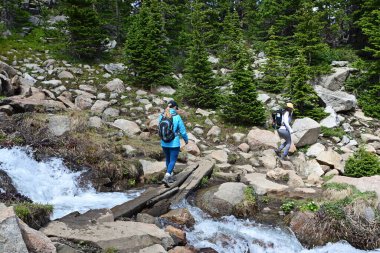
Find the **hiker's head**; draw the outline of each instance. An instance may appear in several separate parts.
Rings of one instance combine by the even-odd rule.
[[[286,103],[286,110],[291,111],[295,110],[294,109],[294,105],[291,103]]]
[[[178,110],[178,104],[173,100],[172,100],[168,103],[168,107],[171,108]]]
[[[171,118],[172,116],[170,112],[170,109],[173,109],[178,110],[178,104],[174,101],[173,100],[169,102],[165,110],[164,116],[167,118]]]

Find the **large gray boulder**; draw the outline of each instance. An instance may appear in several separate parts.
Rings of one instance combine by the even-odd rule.
[[[29,253],[23,239],[21,231],[18,223],[18,219],[14,212],[13,207],[7,207],[2,203],[0,203],[0,252],[9,253]]]
[[[320,122],[321,126],[328,128],[333,128],[339,126],[340,120],[337,114],[332,107],[328,106],[329,107],[326,107],[324,111],[327,113],[329,113],[329,115]]]
[[[92,105],[91,110],[92,111],[96,113],[102,113],[110,104],[110,102],[102,100],[98,100]]]
[[[354,70],[352,68],[344,67],[340,67],[338,68],[334,68],[332,69],[333,73],[326,75],[322,76],[316,80],[315,80],[314,84],[319,85],[323,87],[332,91],[336,91],[341,89],[344,85],[344,83],[352,70]]]
[[[271,131],[258,129],[259,128],[254,128],[248,133],[247,140],[251,150],[255,150],[273,148],[277,148],[280,141],[280,139],[278,135]]]
[[[355,96],[342,91],[332,91],[317,85],[314,88],[318,95],[323,101],[327,106],[331,106],[335,111],[335,112],[348,111],[356,107],[357,103],[356,97]]]
[[[84,95],[80,95],[75,98],[75,106],[80,109],[82,110],[86,110],[91,108],[93,103],[92,99],[89,97]]]
[[[116,78],[106,84],[106,88],[111,92],[121,93],[125,91],[125,87],[123,81],[117,78]]]
[[[44,253],[55,253],[57,252],[56,248],[52,242],[46,235],[39,231],[35,230],[31,228],[26,224],[20,220],[19,223],[20,228],[26,245],[29,251],[29,252]]]
[[[106,249],[113,248],[121,252],[139,252],[139,250],[156,244],[160,244],[166,249],[167,249],[173,246],[174,242],[170,235],[153,224],[140,223],[129,221],[99,222],[89,223],[84,226],[72,222],[52,221],[47,227],[40,229],[44,234],[50,237],[57,237],[64,238],[68,240],[83,241],[91,242],[105,251]]]
[[[269,192],[282,192],[286,191],[289,187],[285,185],[279,184],[271,181],[266,178],[266,174],[256,173],[245,174],[241,181],[250,185],[254,188],[256,193],[260,195],[263,195]]]
[[[326,150],[328,151],[323,151],[318,154],[316,158],[316,159],[320,164],[329,166],[333,169],[337,169],[341,171],[342,172],[344,172],[344,167],[343,160],[341,155],[335,151],[331,149]]]
[[[140,127],[135,123],[135,122],[123,119],[118,119],[114,121],[113,126],[122,130],[126,133],[127,136],[133,136],[138,135],[141,131]]]
[[[248,186],[242,183],[233,182],[229,182],[216,186],[212,187],[203,192],[199,193],[196,199],[196,205],[213,216],[217,216],[217,217],[229,215],[236,215],[236,212],[238,212],[238,205],[243,203],[245,199],[245,190]]]
[[[292,135],[292,139],[296,147],[300,147],[313,144],[316,143],[320,133],[320,124],[312,119],[310,118],[303,118],[299,119],[296,119],[292,127],[294,132]]]

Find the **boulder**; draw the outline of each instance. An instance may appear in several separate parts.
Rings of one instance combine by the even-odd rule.
[[[138,253],[167,253],[167,252],[164,247],[158,244],[155,244],[153,245],[139,250]]]
[[[195,223],[195,219],[194,218],[188,210],[189,209],[183,208],[177,208],[179,209],[174,209],[165,214],[164,214],[159,217],[166,219],[179,225],[188,227],[189,228],[193,227]]]
[[[206,117],[208,117],[216,112],[210,112],[199,108],[196,110],[196,114]]]
[[[271,148],[277,148],[280,141],[280,139],[278,135],[277,135],[273,132],[267,130],[263,130],[256,128],[254,128],[249,132],[247,138],[249,146],[250,144],[250,149],[254,151],[255,150]]]
[[[157,92],[162,94],[169,95],[173,95],[176,91],[176,90],[169,86],[161,86],[157,88]]]
[[[48,120],[48,127],[50,132],[55,136],[60,136],[67,132],[71,130],[71,124],[70,117],[65,115],[53,115],[55,116],[50,116]]]
[[[244,175],[241,181],[248,184],[253,186],[255,190],[256,194],[263,195],[269,192],[282,192],[286,191],[289,187],[285,185],[279,184],[266,179],[266,174],[256,173],[252,173]]]
[[[57,252],[56,248],[49,238],[46,235],[39,231],[35,230],[31,228],[26,224],[23,221],[19,220],[19,224],[22,234],[25,243],[29,252],[44,253],[55,253]]]
[[[181,148],[184,150],[188,153],[193,155],[196,156],[200,156],[201,152],[199,148],[195,142],[191,140],[190,140],[187,145],[185,145]]]
[[[276,155],[273,149],[271,149],[263,151],[262,155],[259,159],[259,160],[267,170],[271,170],[275,168],[276,166]]]
[[[380,136],[373,135],[371,134],[367,134],[363,133],[362,135],[361,133],[361,139],[366,143],[374,142],[376,141],[380,141]]]
[[[331,149],[326,150],[328,151],[323,151],[317,155],[316,159],[319,163],[323,165],[327,165],[331,167],[332,168],[340,170],[342,172],[344,172],[344,167],[342,163],[342,157],[335,151]]]
[[[28,250],[24,242],[20,228],[19,229],[18,219],[14,212],[13,207],[7,207],[2,203],[0,203],[0,252],[7,252],[11,253],[15,252],[20,253],[28,253]],[[0,66],[1,68],[1,61]]]
[[[320,124],[310,118],[302,118],[300,119],[296,119],[292,127],[294,132],[292,135],[292,139],[296,147],[300,147],[313,144],[316,143],[320,133]]]
[[[296,174],[296,172],[291,170],[291,171],[288,172],[288,178],[289,176],[288,183],[287,181],[289,187],[294,188],[301,188],[305,185],[301,177]]]
[[[42,84],[53,87],[57,87],[61,85],[62,83],[62,81],[60,80],[48,80],[46,81],[42,81]]]
[[[339,68],[334,68],[332,69],[332,73],[327,75],[322,76],[316,80],[315,84],[323,87],[332,91],[336,91],[341,89],[344,85],[344,83],[352,70],[352,68],[344,67],[337,67]]]
[[[79,85],[79,89],[93,94],[96,94],[97,90],[97,88],[93,86],[89,85]]]
[[[102,125],[102,121],[100,117],[94,116],[89,118],[89,122],[88,123],[89,127],[98,128],[100,128]]]
[[[321,176],[325,173],[324,172],[322,168],[318,162],[314,159],[306,162],[305,166],[301,167],[299,167],[297,171],[299,175],[304,176],[302,177],[307,177],[313,173],[319,176]]]
[[[258,100],[265,104],[270,101],[271,97],[266,94],[260,94],[262,93],[258,94],[257,100]]]
[[[159,243],[161,245],[166,249],[172,247],[174,243],[170,235],[157,227],[156,225],[129,221],[99,222],[91,223],[81,226],[72,222],[53,221],[40,230],[49,237],[59,237],[69,240],[90,242],[101,248],[105,251],[111,247],[118,251],[125,252],[137,252],[142,249],[152,246]]]
[[[212,126],[210,130],[208,131],[207,136],[210,137],[219,137],[221,133],[221,131],[220,127],[216,126]]]
[[[241,143],[244,139],[246,136],[245,134],[241,133],[235,133],[231,135],[233,136],[232,137],[235,143]]]
[[[328,116],[322,120],[321,119],[320,125],[327,128],[333,128],[339,126],[340,121],[338,116],[332,107],[328,106],[329,107],[326,107],[324,111],[327,113],[329,113],[329,116]]]
[[[239,150],[241,150],[243,152],[248,153],[250,149],[250,147],[247,143],[243,143],[238,146]]]
[[[111,74],[115,73],[122,72],[125,68],[124,64],[120,63],[109,63],[111,64],[106,64],[104,65],[104,69]]]
[[[266,173],[267,178],[276,181],[288,181],[288,175],[289,171],[281,168],[276,168],[273,170],[271,170]]]
[[[2,61],[0,61],[0,73],[4,73],[8,76],[6,77],[10,79],[17,75],[17,71],[15,69],[4,62]]]
[[[103,112],[103,114],[104,116],[117,117],[120,115],[120,111],[119,109],[108,107],[110,108],[105,109]]]
[[[320,98],[321,98],[326,105],[332,107],[335,111],[336,112],[348,111],[356,107],[357,103],[356,97],[355,96],[342,91],[333,91],[329,90],[317,85],[316,87],[315,85],[315,90]]]
[[[140,159],[139,161],[142,166],[143,172],[144,172],[144,176],[148,177],[148,176],[162,172],[166,170],[166,163],[164,162],[152,161]]]
[[[376,176],[366,177],[357,178],[342,176],[334,176],[330,181],[329,179],[328,183],[343,183],[355,186],[360,192],[372,191],[376,192],[377,198],[377,203],[380,204],[380,186],[379,188],[380,182],[380,175],[374,175]]]
[[[92,105],[91,110],[92,111],[96,113],[102,113],[110,104],[110,102],[102,100],[98,100]]]
[[[212,187],[208,189],[204,192],[198,195],[196,199],[196,205],[200,207],[200,208],[213,216],[219,217],[223,216],[236,214],[236,208],[238,205],[243,203],[245,199],[244,192],[247,187],[245,184],[236,182],[228,182],[220,185]]]
[[[14,97],[9,97],[3,100],[3,103],[11,105],[14,109],[15,110],[19,112],[29,112],[33,111],[38,108],[39,109],[43,108],[46,111],[52,112],[57,111],[61,111],[66,109],[66,107],[62,102],[51,100],[42,99],[30,97],[26,98],[21,97],[17,96],[12,96]]]
[[[121,93],[125,91],[125,87],[123,81],[117,78],[116,78],[106,84],[106,88],[110,91],[112,92]]]
[[[217,151],[213,151],[206,157],[209,157],[219,162],[223,163],[227,163],[228,159],[228,155],[226,151],[222,150],[215,150]]]
[[[86,110],[91,108],[93,103],[92,99],[84,95],[80,95],[75,98],[75,106],[80,109],[82,110]]]
[[[141,131],[140,127],[135,123],[135,122],[123,119],[118,119],[114,121],[113,126],[122,130],[126,133],[127,136],[133,136],[138,135]]]
[[[326,150],[326,148],[323,144],[319,143],[317,143],[313,144],[308,150],[307,149],[306,156],[311,157],[317,157],[319,153]]]
[[[73,79],[75,78],[73,74],[67,71],[62,71],[62,72],[58,74],[58,78],[61,79]]]

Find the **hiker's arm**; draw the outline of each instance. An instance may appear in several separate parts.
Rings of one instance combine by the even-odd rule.
[[[179,122],[178,120],[179,127],[179,131],[186,144],[188,143],[188,136],[186,130],[186,128],[180,116],[179,118]]]
[[[162,118],[162,114],[160,114],[158,118],[158,123],[160,123]]]
[[[287,113],[284,113],[284,117],[283,121],[285,126],[287,130],[290,134],[294,132],[293,131],[290,125],[289,124],[289,112],[285,112]]]

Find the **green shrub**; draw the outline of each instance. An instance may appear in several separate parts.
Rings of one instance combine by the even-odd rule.
[[[282,211],[286,214],[290,213],[295,207],[296,206],[294,201],[288,201],[284,203],[283,203],[280,208],[281,208]]]
[[[319,210],[319,206],[313,201],[311,201],[303,204],[299,207],[302,212],[308,211],[315,212]]]
[[[341,138],[346,134],[343,129],[339,128],[331,128],[323,127],[322,125],[321,129],[321,133],[322,133],[324,137],[337,137]]]
[[[44,204],[33,203],[23,202],[24,203],[19,203],[15,205],[14,206],[14,210],[17,216],[22,220],[29,226],[33,228],[38,230],[48,222],[50,214],[53,212],[53,207],[52,205]]]
[[[208,177],[204,177],[201,179],[200,186],[203,187],[207,185],[209,181]]]
[[[244,190],[244,197],[246,201],[253,204],[256,203],[255,192],[255,190],[251,187],[246,187]]]
[[[359,177],[376,175],[380,175],[380,158],[375,154],[366,151],[362,148],[361,148],[356,152],[355,152],[353,156],[348,159],[345,165],[345,174],[346,176],[355,177]]]

